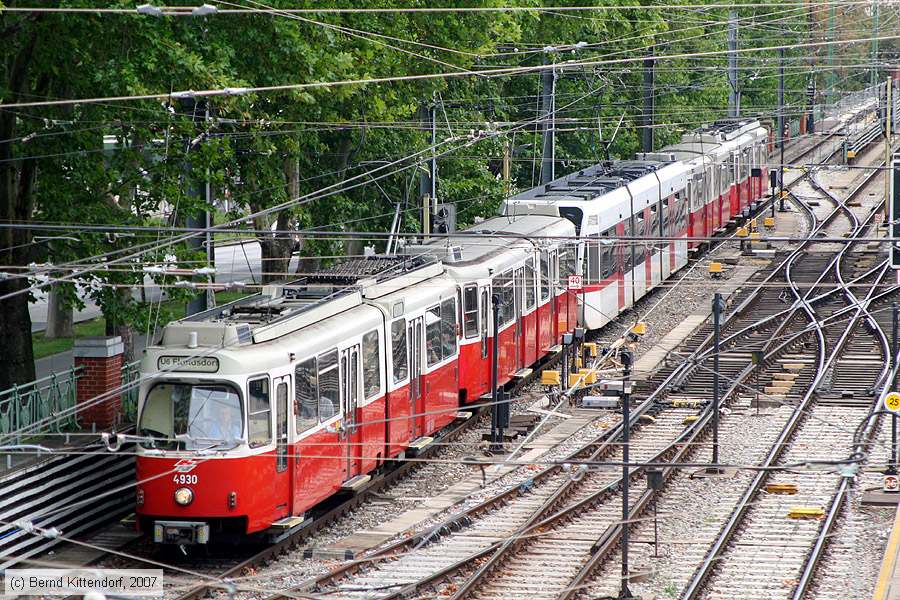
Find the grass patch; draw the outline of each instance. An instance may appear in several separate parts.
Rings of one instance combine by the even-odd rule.
[[[102,316],[97,318],[82,322],[74,325],[74,336],[67,338],[46,339],[44,332],[35,332],[32,337],[33,343],[33,350],[35,360],[73,349],[75,337],[95,337],[105,335],[105,320]]]
[[[88,337],[97,337],[105,335],[105,320],[102,316],[90,320],[74,324],[74,337],[51,339],[47,339],[44,332],[36,332],[32,334],[34,358],[36,360],[59,353],[68,351],[73,348],[75,338]],[[163,309],[161,314],[171,314],[175,319],[185,317],[186,303],[175,301],[167,301],[162,303]],[[231,291],[216,293],[216,305],[226,304],[240,298],[249,295],[245,292]]]

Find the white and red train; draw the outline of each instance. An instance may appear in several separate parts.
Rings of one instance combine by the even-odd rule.
[[[458,409],[490,392],[492,346],[497,343],[501,385],[556,350],[563,334],[581,323],[592,330],[605,324],[687,263],[688,249],[718,231],[763,195],[767,132],[757,121],[723,122],[683,137],[682,142],[635,160],[602,163],[507,199],[501,215],[442,239],[406,248],[402,256],[349,260],[328,270],[166,325],[160,343],[146,349],[142,362],[139,408],[136,511],[139,526],[161,543],[193,544],[299,527],[311,510],[342,490],[352,490],[380,466],[428,443],[431,436],[454,420]],[[500,297],[497,341],[492,336],[491,296]],[[569,292],[565,282],[574,274],[584,275],[584,291]],[[641,244],[613,240],[622,237],[658,238]]]

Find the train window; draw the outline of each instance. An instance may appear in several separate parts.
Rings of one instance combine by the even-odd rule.
[[[477,286],[473,284],[464,287],[463,303],[464,311],[464,334],[466,338],[473,338],[478,336],[478,295]]]
[[[481,300],[480,314],[481,318],[480,324],[482,359],[487,356],[488,348],[488,332],[489,318],[488,320],[489,301],[487,288],[482,288],[480,296]]]
[[[508,270],[501,274],[497,279],[495,283],[495,288],[500,297],[499,312],[499,326],[501,327],[507,324],[513,319],[514,311],[514,295],[513,284],[514,284],[512,271]]]
[[[627,273],[632,270],[633,270],[635,262],[635,249],[636,245],[634,240],[629,240],[622,243],[624,260],[623,273]],[[628,238],[633,236],[634,229],[633,225],[633,221],[630,217],[624,220],[624,237]]]
[[[613,265],[614,259],[614,247],[611,238],[614,234],[614,228],[609,228],[602,233],[600,242],[601,246],[601,270],[600,275],[601,279],[606,279],[612,275],[615,270]]]
[[[525,268],[525,291],[526,309],[529,310],[535,306],[536,299],[535,286],[535,268],[534,257],[532,256],[526,261]]]
[[[250,447],[257,447],[271,443],[271,411],[269,391],[269,381],[267,377],[250,381],[248,385],[248,438]]]
[[[241,438],[243,427],[242,414],[239,396],[231,386],[203,384],[161,383],[154,385],[147,396],[141,411],[138,433],[148,439],[140,442],[143,447],[165,450],[189,450],[207,447],[217,441],[235,441]],[[176,435],[183,436],[176,441]]]
[[[380,336],[378,330],[374,330],[364,334],[362,342],[363,370],[364,390],[365,398],[369,399],[376,395],[380,392],[381,378],[380,368],[381,364],[380,355]]]
[[[295,409],[294,407],[296,430],[299,434],[316,425],[318,417],[318,388],[316,362],[314,357],[298,364],[295,369]]]
[[[277,472],[284,472],[287,468],[288,417],[287,410],[287,383],[282,382],[277,385],[276,392],[276,433],[277,437],[276,441],[277,445]]]
[[[440,362],[442,353],[441,340],[441,305],[436,305],[428,310],[425,316],[426,330],[426,345],[427,365],[430,367]]]
[[[406,319],[398,319],[392,323],[391,328],[392,361],[393,373],[393,383],[398,384],[407,378],[408,372],[406,324]]]
[[[457,350],[457,313],[455,303],[455,297],[442,301],[441,310],[441,325],[442,359],[446,359],[455,355]]]
[[[352,402],[351,406],[356,407],[359,399],[359,359],[357,351],[350,354],[350,366],[348,374],[349,384],[349,397]]]
[[[586,267],[587,279],[587,283],[598,283],[600,276],[600,250],[599,243],[596,239],[596,233],[584,242],[587,244],[587,263]]]
[[[663,200],[662,229],[663,235],[668,237],[671,233],[671,229],[672,217],[671,212],[673,207],[672,202],[671,203],[668,197]]]
[[[541,250],[539,262],[540,268],[540,296],[541,302],[545,301],[550,295],[550,283],[549,256],[547,250]]]
[[[338,366],[338,350],[332,350],[319,355],[317,360],[319,392],[318,417],[320,423],[332,418],[339,413],[340,401],[340,376]]]

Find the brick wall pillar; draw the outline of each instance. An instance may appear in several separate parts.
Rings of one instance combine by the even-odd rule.
[[[78,421],[81,426],[87,428],[94,424],[99,429],[110,428],[118,423],[122,414],[120,389],[124,350],[124,345],[120,336],[83,338],[76,339],[73,351],[74,365],[82,367],[81,376],[77,384],[76,402],[79,406]]]

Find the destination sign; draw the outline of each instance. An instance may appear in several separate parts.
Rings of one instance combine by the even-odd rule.
[[[158,369],[168,371],[194,372],[205,373],[216,373],[219,369],[219,362],[217,358],[213,357],[195,357],[173,356],[160,356],[158,360]]]

